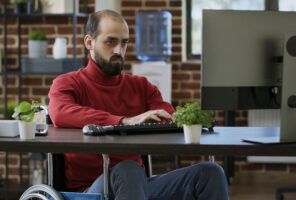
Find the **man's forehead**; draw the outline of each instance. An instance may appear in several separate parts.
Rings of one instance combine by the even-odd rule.
[[[128,27],[126,23],[114,17],[103,17],[100,22],[99,26],[97,27],[102,31],[110,31],[114,30],[119,31],[119,30],[123,31],[127,31],[128,33]]]

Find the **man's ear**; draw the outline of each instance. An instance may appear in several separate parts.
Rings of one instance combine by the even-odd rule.
[[[92,36],[91,36],[87,34],[86,36],[85,34],[84,41],[85,47],[89,50],[93,50],[93,40]]]

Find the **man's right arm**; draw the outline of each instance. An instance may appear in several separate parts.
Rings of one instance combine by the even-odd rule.
[[[55,127],[59,127],[80,128],[87,124],[112,125],[116,125],[120,123],[123,117],[121,116],[113,115],[107,112],[99,110],[86,106],[80,105],[80,98],[81,87],[69,76],[61,76],[54,80],[49,92],[49,114],[53,122]]]

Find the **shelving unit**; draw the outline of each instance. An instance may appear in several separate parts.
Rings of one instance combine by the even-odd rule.
[[[76,12],[76,0],[72,0],[73,2],[73,13],[57,14],[47,14],[49,13],[41,14],[30,14],[22,13],[18,14],[12,13],[8,13],[7,8],[8,4],[8,0],[4,0],[3,18],[4,26],[4,47],[3,64],[3,68],[0,74],[1,78],[2,76],[3,86],[4,112],[4,117],[7,118],[7,114],[8,108],[7,109],[8,93],[8,76],[18,76],[19,81],[18,88],[18,96],[21,100],[22,96],[22,77],[32,75],[57,75],[61,73],[55,73],[51,72],[47,73],[39,72],[34,73],[22,72],[22,68],[21,57],[22,59],[21,51],[21,47],[22,39],[21,35],[22,19],[28,18],[45,17],[72,17],[72,58],[74,61],[74,65],[77,66],[77,47],[76,49],[77,43],[76,39],[77,37],[77,18],[81,17],[88,18],[87,9],[87,0],[80,0],[83,1],[84,13]],[[18,71],[8,71],[8,59],[7,50],[8,40],[7,36],[8,32],[8,18],[17,18],[18,24],[17,22],[18,42]]]
[[[71,17],[72,23],[72,50],[73,48],[72,58],[74,61],[75,66],[77,66],[77,29],[77,19],[82,17],[83,18],[88,18],[87,9],[87,0],[79,0],[83,1],[84,13],[76,13],[76,0],[72,0],[73,2],[73,13],[65,14],[19,14],[9,13],[7,9],[9,0],[4,0],[3,13],[0,13],[1,17],[3,17],[3,23],[4,46],[3,59],[2,72],[0,72],[0,77],[2,77],[3,89],[4,111],[4,117],[7,118],[8,116],[8,79],[10,76],[14,76],[18,78],[18,97],[21,101],[22,97],[22,77],[27,76],[37,75],[42,76],[55,76],[61,73],[45,72],[40,72],[34,73],[22,72],[22,67],[21,58],[23,57],[21,51],[21,46],[22,42],[21,31],[22,23],[23,19],[31,18],[50,17],[56,17],[57,19],[60,17]],[[5,166],[6,172],[4,176],[0,179],[1,184],[0,187],[0,200],[2,196],[6,200],[11,197],[12,193],[14,198],[15,196],[17,199],[24,189],[23,172],[22,166],[23,160],[23,156],[21,152],[19,155],[20,165],[19,169],[20,183],[18,186],[10,187],[7,185],[8,181],[8,168],[9,160],[8,158],[9,152],[6,152],[5,157]],[[18,66],[17,70],[8,70],[8,56],[7,52],[8,48],[8,20],[11,18],[17,18],[17,33],[18,49],[17,53],[18,61],[17,66]]]

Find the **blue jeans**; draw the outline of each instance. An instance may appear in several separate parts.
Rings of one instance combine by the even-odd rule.
[[[187,167],[178,169],[159,176],[155,176],[147,178],[143,168],[137,163],[133,161],[127,160],[119,163],[110,170],[109,197],[110,200],[177,200],[228,200],[228,185],[223,170],[219,165],[212,163],[205,163],[197,164]],[[87,191],[87,193],[103,193],[103,177],[101,174],[94,182]]]

